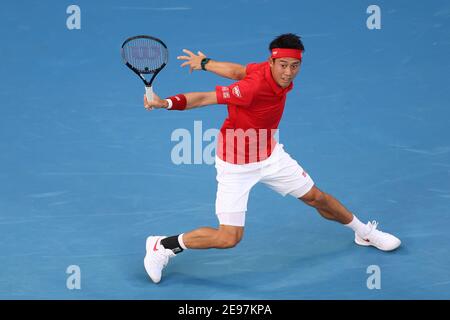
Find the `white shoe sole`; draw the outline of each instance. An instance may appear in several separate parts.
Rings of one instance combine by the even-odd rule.
[[[151,242],[153,239],[154,238],[159,238],[157,237],[151,236],[147,238],[146,243],[146,255],[144,258],[144,266],[147,273],[151,280],[155,283],[159,283],[161,279],[154,279],[151,277],[150,266],[150,262],[148,256],[152,249]]]
[[[161,279],[157,280],[159,279],[153,279],[150,275],[150,269],[149,262],[147,256],[144,259],[144,266],[147,273],[151,280],[155,283],[159,283]]]
[[[392,251],[396,249],[401,245],[401,241],[395,246],[391,248],[388,249],[382,248],[370,242],[368,242],[356,236],[355,237],[355,243],[361,246],[373,246],[382,251],[383,251],[387,252]]]

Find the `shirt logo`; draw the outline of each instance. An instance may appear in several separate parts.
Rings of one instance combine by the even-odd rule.
[[[236,97],[240,98],[242,97],[240,91],[239,87],[236,85],[237,86],[233,87],[232,92]]]
[[[222,92],[224,100],[225,99],[229,99],[230,97],[229,88],[227,87],[222,87]]]

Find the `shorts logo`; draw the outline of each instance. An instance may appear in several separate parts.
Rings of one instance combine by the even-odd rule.
[[[304,178],[305,177],[306,179],[306,174],[303,170],[302,174]]]
[[[242,97],[240,91],[239,87],[236,85],[237,86],[233,87],[232,91],[233,93],[236,97],[240,98]]]

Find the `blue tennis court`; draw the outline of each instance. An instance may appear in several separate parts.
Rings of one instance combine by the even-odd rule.
[[[0,104],[0,299],[450,299],[450,81],[450,4],[443,0],[424,2],[398,1],[301,1],[246,0],[225,2],[197,1],[47,1],[36,2],[10,1],[3,3],[0,13]],[[292,197],[282,197],[263,185],[256,185],[250,195],[244,238],[236,248],[225,250],[188,250],[171,260],[159,285],[152,284],[144,269],[145,239],[150,235],[174,235],[203,226],[218,226],[215,214],[216,170],[200,153],[211,143],[203,136],[208,129],[219,129],[227,114],[226,106],[218,105],[185,112],[145,111],[142,102],[144,84],[124,66],[120,56],[120,47],[125,38],[142,33],[162,38],[169,47],[169,64],[156,78],[153,89],[162,96],[194,91],[209,91],[232,82],[204,72],[189,73],[176,58],[184,48],[203,52],[213,59],[244,64],[267,60],[269,42],[279,34],[293,32],[301,35],[306,48],[302,69],[288,98],[278,137],[286,150],[305,168],[320,188],[336,197],[363,221],[378,220],[383,231],[391,232],[402,240],[402,246],[391,254],[353,244],[353,231],[322,218],[311,208]],[[171,155],[178,142],[171,138],[176,129],[188,134],[191,141],[191,164],[174,165]],[[381,9],[381,29],[369,29],[367,8],[375,3]],[[80,29],[67,29],[68,7],[75,3],[81,10]],[[78,267],[80,289],[69,289],[70,266]],[[368,281],[373,266],[377,267],[381,288],[369,289]]]

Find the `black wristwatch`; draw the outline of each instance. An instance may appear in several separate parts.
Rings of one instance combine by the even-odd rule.
[[[209,58],[203,58],[201,62],[201,66],[202,70],[207,71],[205,67],[207,63],[212,59]]]

